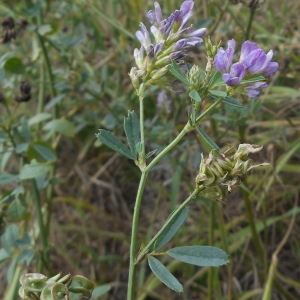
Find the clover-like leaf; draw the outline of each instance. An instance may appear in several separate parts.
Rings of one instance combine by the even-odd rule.
[[[229,257],[227,253],[220,249],[216,247],[208,246],[183,246],[179,247],[173,248],[167,251],[168,255],[180,261],[199,266],[208,267],[216,267],[224,265],[229,263]]]
[[[113,150],[125,156],[130,159],[135,159],[135,158],[132,153],[119,139],[109,132],[105,130],[101,129],[100,129],[96,136],[101,142]]]
[[[154,249],[158,250],[168,243],[178,231],[185,221],[189,213],[189,210],[186,206],[164,229],[158,237],[156,241],[155,240]],[[173,215],[171,214],[169,218]]]
[[[170,272],[159,260],[152,256],[148,256],[148,262],[149,266],[152,271],[158,278],[161,281],[168,287],[173,290],[179,293],[183,291],[183,287],[182,286],[179,282]]]

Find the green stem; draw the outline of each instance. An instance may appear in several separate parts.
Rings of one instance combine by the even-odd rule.
[[[211,35],[213,35],[214,31],[216,30],[219,25],[220,21],[221,21],[226,10],[228,6],[229,2],[230,1],[226,1],[221,9],[220,8],[221,12],[218,14],[218,18],[214,23],[214,24],[209,33]]]
[[[220,98],[216,101],[207,109],[196,119],[196,124],[201,120],[214,109],[222,102],[224,98],[222,98],[224,97]]]
[[[146,169],[145,154],[145,149],[144,126],[144,104],[143,100],[144,96],[143,92],[139,95],[140,113],[140,136],[142,147],[141,151],[139,154],[139,166],[142,172],[139,185],[135,202],[132,224],[131,240],[130,249],[130,255],[129,274],[128,281],[127,300],[132,300],[134,299],[136,283],[135,285],[135,281],[136,267],[135,263],[137,242],[138,225],[140,210],[148,172]]]
[[[42,207],[40,196],[37,186],[36,180],[32,178],[31,182],[33,191],[33,200],[35,205],[37,217],[38,225],[39,227],[42,244],[43,250],[42,257],[43,261],[47,264],[49,261],[48,241],[48,236],[44,222],[43,218]]]
[[[256,249],[261,260],[261,262],[265,263],[265,256],[264,249],[263,249],[261,241],[256,228],[255,221],[253,214],[252,207],[248,192],[244,190],[243,191],[243,196],[246,209],[247,217],[247,218],[249,222],[251,233],[254,245]],[[246,182],[243,183],[246,184]]]
[[[252,9],[251,7],[249,19],[248,21],[247,28],[245,35],[245,40],[248,40],[250,36],[250,34],[251,28],[255,13],[256,7],[253,7]]]
[[[194,129],[188,122],[181,131],[175,139],[158,154],[149,164],[146,168],[147,171],[149,171],[156,165],[159,160],[171,150],[179,143],[184,136],[185,134]]]
[[[130,248],[130,255],[129,276],[128,281],[127,300],[132,300],[134,299],[135,291],[135,287],[136,287],[135,283],[136,263],[135,265],[136,249],[137,243],[138,223],[140,210],[143,194],[148,173],[144,171],[142,171],[142,173],[138,190],[135,204],[132,225],[131,241]]]
[[[145,151],[145,146],[144,127],[144,97],[142,94],[140,97],[139,95],[140,117],[140,131],[141,145],[142,147],[139,158],[139,165],[142,171],[143,170],[144,170],[146,166]]]
[[[209,218],[209,237],[208,235],[209,241],[209,245],[213,245],[214,243],[214,237],[215,217],[214,218],[215,211],[215,202],[211,201],[210,203]],[[207,298],[208,300],[212,300],[214,295],[215,286],[214,285],[214,280],[215,276],[214,275],[215,271],[214,268],[209,268],[208,275],[208,294]]]

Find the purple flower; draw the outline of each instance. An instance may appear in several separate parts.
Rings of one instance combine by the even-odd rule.
[[[244,90],[246,95],[251,98],[258,98],[261,93],[260,89],[262,88],[266,88],[268,87],[267,83],[263,82],[256,82],[245,86]]]
[[[240,61],[245,67],[247,72],[251,74],[261,74],[267,76],[272,74],[277,71],[278,67],[278,62],[271,62],[273,55],[273,51],[271,50],[266,54],[256,43],[248,41],[243,43],[241,51]]]
[[[232,62],[235,49],[236,43],[234,39],[228,41],[228,46],[227,50],[224,50],[222,47],[218,49],[218,51],[214,59],[214,61],[216,69],[222,72],[229,72]]]
[[[170,64],[171,60],[175,60],[179,64],[183,64],[191,52],[191,48],[201,45],[203,41],[202,37],[206,34],[206,28],[202,28],[193,30],[192,26],[187,25],[189,20],[192,15],[192,10],[194,6],[194,1],[190,0],[186,0],[182,2],[180,9],[173,12],[170,16],[165,19],[163,19],[162,11],[160,6],[156,1],[154,4],[154,9],[148,12],[147,17],[152,25],[149,31],[143,23],[139,23],[141,29],[136,32],[136,36],[141,44],[141,49],[134,49],[134,56],[139,70],[138,74],[143,74],[140,76],[150,81],[151,77],[156,79],[159,74],[164,74],[159,70]],[[153,36],[152,38],[150,35],[150,30]]]
[[[137,31],[136,34],[137,39],[139,40],[143,48],[147,51],[148,48],[151,43],[151,41],[149,33],[146,27],[143,23],[140,23],[141,30]]]
[[[244,66],[240,63],[236,63],[232,65],[230,69],[230,73],[226,73],[222,75],[222,77],[225,83],[229,86],[236,86],[240,84],[245,75],[245,70]]]
[[[214,64],[217,70],[223,73],[222,77],[227,86],[238,86],[243,79],[250,79],[259,76],[259,75],[268,76],[277,71],[279,63],[271,61],[273,57],[273,51],[271,50],[266,54],[256,43],[249,41],[244,42],[241,48],[241,52],[239,62],[232,64],[236,43],[234,39],[228,41],[228,46],[226,50],[219,48],[217,53],[214,58]],[[245,94],[252,98],[257,98],[260,94],[260,89],[268,86],[266,82],[261,81],[249,84],[244,84],[243,86]]]

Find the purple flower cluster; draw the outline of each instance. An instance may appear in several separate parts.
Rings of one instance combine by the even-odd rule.
[[[152,75],[168,65],[172,59],[178,62],[184,61],[190,52],[190,48],[201,45],[203,42],[202,36],[206,35],[206,28],[202,28],[197,30],[192,31],[192,25],[188,26],[187,23],[191,16],[194,3],[192,0],[185,0],[182,4],[179,11],[178,9],[170,15],[167,19],[163,19],[161,7],[156,1],[154,4],[154,9],[148,12],[147,17],[151,24],[150,30],[154,38],[154,43],[151,39],[150,34],[146,26],[142,23],[140,23],[141,30],[136,32],[136,36],[141,44],[141,48],[133,50],[136,63],[139,69],[139,77],[153,72]],[[167,72],[166,67],[165,70],[160,72],[156,77],[160,77]]]
[[[238,86],[243,79],[249,79],[260,75],[265,76],[269,76],[277,71],[279,63],[271,61],[273,57],[273,51],[271,50],[266,54],[256,43],[249,41],[245,41],[242,46],[239,62],[232,64],[236,43],[234,39],[228,41],[228,46],[226,50],[219,48],[214,60],[215,68],[223,73],[222,77],[225,83],[229,86]],[[260,89],[268,86],[266,82],[262,81],[257,82],[245,85],[244,90],[247,95],[252,98],[257,98],[260,94]]]

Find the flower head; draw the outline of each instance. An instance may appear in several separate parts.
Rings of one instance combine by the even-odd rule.
[[[165,70],[172,60],[175,60],[180,66],[184,63],[189,55],[192,47],[196,47],[204,43],[202,38],[206,33],[206,28],[202,28],[194,30],[192,29],[192,25],[188,26],[188,21],[192,15],[192,10],[195,3],[191,0],[185,0],[181,5],[180,9],[175,11],[168,18],[163,19],[162,11],[160,6],[156,1],[154,4],[154,9],[148,12],[147,17],[151,24],[150,30],[154,38],[152,38],[147,27],[142,23],[140,23],[140,30],[136,32],[136,36],[141,44],[141,49],[134,49],[134,57],[139,70],[136,69],[130,73],[131,79],[133,75],[136,82],[137,77],[141,79],[144,82],[160,84],[160,78],[167,72],[162,72],[161,69]],[[165,82],[163,79],[161,82]]]
[[[276,72],[278,68],[278,62],[271,61],[273,57],[273,51],[271,50],[266,54],[256,43],[249,41],[244,42],[241,48],[240,60],[232,65],[236,42],[233,40],[229,40],[227,49],[219,48],[217,53],[214,59],[214,63],[217,70],[223,73],[222,77],[227,86],[238,87],[243,79],[248,79],[260,76],[269,76]],[[244,93],[252,98],[257,98],[261,93],[260,89],[268,86],[265,81],[260,81],[244,85]]]

